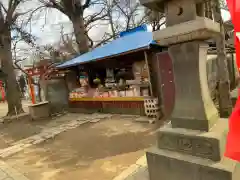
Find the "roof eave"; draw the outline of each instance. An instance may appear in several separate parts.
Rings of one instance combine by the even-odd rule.
[[[136,49],[128,51],[122,53],[116,54],[110,56],[102,57],[104,58],[99,58],[84,62],[78,63],[73,64],[61,67],[57,67],[55,68],[62,69],[67,68],[80,65],[80,64],[84,64],[95,61],[99,61],[108,59],[113,58],[119,56],[128,55],[128,54],[137,52],[151,49],[151,47],[152,43],[149,44],[149,45]]]

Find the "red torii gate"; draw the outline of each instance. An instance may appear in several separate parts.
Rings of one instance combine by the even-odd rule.
[[[25,70],[25,71],[28,75],[28,85],[30,90],[31,100],[32,98],[32,103],[35,104],[36,102],[35,96],[34,89],[32,81],[32,77],[35,76],[39,76],[41,78],[43,76],[47,69],[47,66],[45,65],[42,66],[34,67],[26,69]]]
[[[41,60],[37,65],[37,66],[26,69],[25,70],[25,71],[28,75],[28,83],[30,91],[30,94],[32,98],[32,103],[34,104],[36,103],[34,91],[32,80],[32,77],[35,76],[39,76],[41,80],[41,78],[43,78],[48,79],[49,77],[48,76],[57,72],[55,68],[51,66],[55,63],[51,63],[47,60]]]

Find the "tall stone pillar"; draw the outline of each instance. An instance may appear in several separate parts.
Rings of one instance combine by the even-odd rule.
[[[173,65],[175,89],[175,105],[171,117],[171,123],[159,129],[157,137],[157,147],[150,149],[147,153],[147,157],[150,180],[240,180],[239,168],[239,164],[229,159],[223,157],[226,135],[228,131],[228,119],[220,119],[217,111],[212,101],[208,87],[206,66],[208,45],[205,40],[215,37],[220,32],[220,28],[219,24],[207,18],[197,16],[203,14],[204,9],[198,9],[203,7],[203,0],[140,0],[143,5],[166,14],[166,28],[152,33],[155,39],[159,44],[168,46]]]

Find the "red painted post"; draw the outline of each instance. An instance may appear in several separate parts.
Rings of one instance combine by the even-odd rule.
[[[0,87],[2,98],[2,102],[6,101],[5,100],[5,94],[2,81],[0,81]]]
[[[35,104],[36,103],[35,98],[35,96],[33,86],[31,81],[31,77],[32,76],[28,77],[28,82],[30,90],[31,100],[32,98],[32,103]]]

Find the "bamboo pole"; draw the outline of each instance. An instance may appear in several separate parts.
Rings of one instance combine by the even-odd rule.
[[[146,51],[144,51],[145,62],[147,67],[147,71],[149,80],[150,92],[150,96],[154,95],[153,94],[152,86],[150,73],[148,61],[148,56]]]

